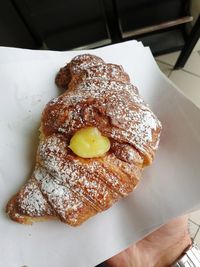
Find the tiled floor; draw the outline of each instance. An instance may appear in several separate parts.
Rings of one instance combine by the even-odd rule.
[[[157,57],[156,60],[160,68],[167,77],[171,80],[182,90],[186,97],[187,97],[192,101],[200,108],[200,40],[199,40],[186,64],[184,68],[180,70],[173,70],[173,67],[180,52],[177,52]],[[198,211],[191,213],[189,217],[189,222],[190,234],[193,240],[200,246],[200,209]]]

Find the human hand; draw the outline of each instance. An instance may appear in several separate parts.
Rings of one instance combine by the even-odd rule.
[[[115,256],[107,260],[107,264],[111,267],[165,267],[170,266],[173,262],[177,260],[178,258],[183,252],[191,243],[191,239],[188,230],[188,223],[187,216],[183,216],[172,220],[155,231],[143,239]]]

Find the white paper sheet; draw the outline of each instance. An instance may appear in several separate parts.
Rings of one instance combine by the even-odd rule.
[[[5,214],[5,206],[10,197],[16,192],[29,176],[34,165],[35,155],[38,142],[38,134],[37,130],[40,122],[40,115],[44,106],[52,97],[57,96],[59,92],[54,83],[55,75],[61,66],[70,61],[72,57],[85,51],[62,52],[42,51],[36,51],[1,47],[0,51],[0,180],[0,266],[15,267],[26,265],[30,267],[72,267],[92,267],[122,250],[171,218],[179,215],[200,206],[200,110],[180,93],[175,87],[159,70],[148,48],[144,48],[141,43],[132,41],[89,51],[100,56],[107,62],[121,64],[130,76],[133,83],[138,87],[140,92],[163,124],[160,146],[153,165],[145,170],[142,180],[137,188],[130,196],[116,204],[111,209],[96,216],[77,228],[73,228],[57,221],[38,223],[31,226],[21,225],[11,221]]]

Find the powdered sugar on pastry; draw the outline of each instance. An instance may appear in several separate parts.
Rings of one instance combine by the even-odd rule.
[[[107,64],[100,58],[93,55],[85,54],[73,58],[71,62],[61,69],[56,78],[56,82],[61,88],[68,89],[60,96],[50,101],[45,108],[42,115],[41,132],[42,139],[38,148],[35,169],[31,178],[13,199],[8,203],[7,212],[12,219],[20,222],[27,223],[23,218],[23,214],[31,217],[56,216],[62,221],[74,226],[78,225],[97,213],[107,209],[118,200],[132,192],[140,179],[144,166],[151,164],[159,142],[161,125],[159,121],[138,93],[138,89],[131,83],[128,75],[121,66],[113,64]],[[67,147],[72,136],[78,129],[89,126],[97,127],[102,134],[110,139],[111,147],[109,151],[100,158],[83,159],[77,156]],[[15,213],[15,204],[18,212]]]
[[[107,208],[110,204],[110,197],[112,193],[107,186],[105,182],[101,180],[109,176],[106,172],[101,165],[92,160],[79,160],[78,158],[74,159],[69,153],[66,146],[66,142],[57,136],[53,135],[42,142],[39,148],[38,157],[40,164],[52,175],[52,179],[56,179],[61,184],[70,187],[72,191],[78,194],[80,198],[86,200],[97,210],[103,210]]]
[[[52,215],[52,211],[43,195],[42,194],[34,178],[33,178],[29,180],[29,181],[24,187],[21,193],[21,197],[19,197],[20,207],[22,214],[27,215],[37,216],[41,216],[44,214]]]
[[[161,127],[161,125],[159,121],[134,88],[130,83],[126,83],[110,80],[87,79],[77,85],[75,89],[51,102],[47,108],[48,113],[46,117],[43,126],[44,132],[51,122],[51,127],[55,133],[57,131],[66,135],[70,135],[78,129],[87,125],[96,125],[104,135],[112,138],[117,141],[124,140],[122,141],[134,146],[136,148],[147,157],[149,154],[153,155],[153,151],[157,149],[159,138],[154,138],[154,136],[158,137]],[[55,106],[59,105],[59,110],[55,110]],[[102,122],[103,121],[107,124],[102,126]],[[63,122],[59,119],[63,117]],[[101,119],[97,120],[98,115]]]

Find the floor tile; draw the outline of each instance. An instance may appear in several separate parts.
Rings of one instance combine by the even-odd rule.
[[[183,69],[199,76],[200,76],[200,55],[197,51],[192,53],[191,54],[186,63]]]
[[[199,230],[194,240],[195,242],[198,246],[200,249],[200,230]]]
[[[193,50],[194,51],[200,51],[200,37]]]
[[[180,51],[176,51],[178,52],[175,52],[163,55],[156,57],[156,60],[159,60],[159,62],[170,64],[172,66],[174,66],[178,57],[180,53]]]
[[[189,232],[192,239],[194,239],[194,238],[196,235],[199,228],[199,226],[194,223],[193,222],[189,220]]]
[[[196,211],[190,214],[190,216],[189,216],[192,221],[199,225],[200,225],[200,210],[199,210],[197,211]]]
[[[169,64],[165,64],[158,61],[156,61],[161,71],[167,76],[171,73],[172,69],[172,68]]]
[[[200,107],[200,77],[195,76],[182,70],[177,70],[179,71],[172,71],[172,72],[169,77],[171,81],[173,81],[179,88],[184,94],[187,97],[194,103],[198,106]]]

